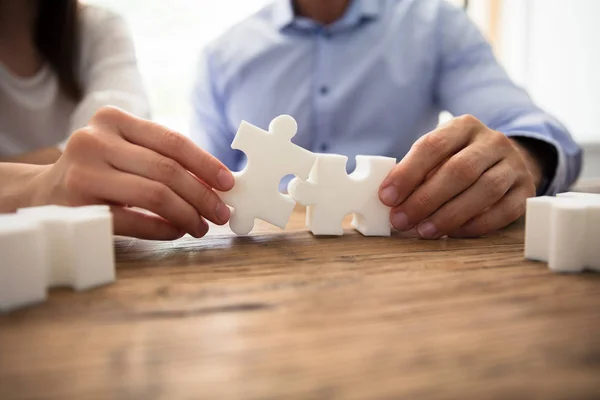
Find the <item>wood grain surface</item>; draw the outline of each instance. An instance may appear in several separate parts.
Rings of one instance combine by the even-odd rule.
[[[303,228],[303,211],[296,211],[285,232],[262,223],[250,237],[233,237],[226,228],[216,228],[203,240],[187,238],[165,244],[121,238],[116,239],[118,278],[116,284],[86,292],[52,290],[48,302],[0,317],[0,399],[470,399],[600,399],[600,274],[556,275],[543,264],[523,260],[523,221],[483,239],[423,241],[408,233],[385,238],[366,238],[348,229],[343,237],[315,238]]]

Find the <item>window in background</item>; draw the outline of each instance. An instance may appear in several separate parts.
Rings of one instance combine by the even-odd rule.
[[[500,47],[503,60],[511,77],[528,90],[535,102],[563,122],[584,151],[584,161],[582,179],[592,178],[596,179],[600,178],[600,136],[596,119],[600,105],[600,76],[597,72],[600,67],[600,26],[597,21],[600,14],[600,2],[596,0],[574,0],[567,2],[563,0],[503,0],[500,30]]]
[[[465,1],[463,0],[458,3],[468,4],[468,14],[474,22],[495,48],[497,44],[497,35],[500,12],[501,0],[473,0]]]
[[[194,71],[200,50],[210,41],[244,18],[267,4],[269,0],[132,0],[87,0],[83,3],[95,4],[113,10],[125,18],[133,35],[138,55],[140,69],[144,79],[153,110],[153,119],[183,133],[187,133],[189,122],[189,98],[194,77]]]
[[[199,52],[206,44],[249,15],[273,0],[168,0],[85,0],[84,3],[95,4],[115,11],[125,18],[133,35],[138,55],[139,65],[151,102],[153,113],[153,119],[183,133],[189,129],[189,103],[191,88],[194,78],[194,72]],[[499,0],[469,0],[469,14],[486,35],[491,36],[489,30],[491,4]],[[448,0],[463,8],[466,0]],[[450,118],[450,114],[444,113],[443,120]]]

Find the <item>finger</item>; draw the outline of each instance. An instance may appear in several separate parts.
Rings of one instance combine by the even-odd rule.
[[[151,150],[123,141],[118,146],[112,146],[112,151],[106,156],[109,163],[118,170],[147,178],[165,184],[176,194],[197,210],[200,214],[216,224],[223,225],[229,220],[230,210],[220,199],[215,192],[187,171],[178,163]]]
[[[438,172],[421,185],[403,202],[392,210],[391,221],[394,227],[399,230],[407,230],[431,215],[446,203],[478,181],[484,172],[502,159],[502,153],[490,149],[484,141],[468,146],[451,157],[439,168]]]
[[[417,231],[420,237],[426,239],[437,239],[457,229],[487,208],[495,204],[504,197],[517,180],[517,175],[508,161],[502,161],[483,173],[473,185],[437,210],[428,218],[417,226]]]
[[[105,107],[95,115],[92,121],[96,123],[108,125],[116,129],[124,138],[130,142],[154,151],[177,162],[208,185],[222,191],[228,191],[234,186],[234,179],[232,173],[216,158],[196,145],[188,138],[159,124],[146,120],[112,107]]]
[[[184,233],[158,216],[152,215],[121,207],[111,207],[113,218],[113,224],[114,234],[119,235],[133,237],[150,240],[174,240],[180,238]]]
[[[467,116],[457,118],[449,123],[436,129],[417,140],[408,153],[390,173],[381,186],[380,199],[386,206],[393,207],[399,205],[413,192],[420,183],[424,181],[428,174],[445,159],[467,146],[471,139],[479,122],[475,118]]]
[[[449,234],[450,237],[479,237],[504,227],[513,222],[523,215],[525,211],[526,202],[526,198],[535,196],[535,190],[533,185],[524,185],[516,187],[510,191],[503,197],[501,201],[490,207],[488,211],[475,217],[456,230]]]
[[[76,175],[79,182],[76,184],[79,190],[104,202],[110,202],[120,204],[126,204],[153,212],[166,220],[178,229],[189,233],[196,237],[204,236],[206,223],[194,208],[174,193],[170,188],[163,184],[146,178],[115,170],[104,171],[100,172],[97,169]]]
[[[425,178],[424,181],[425,182],[431,179],[439,170],[448,160],[448,158],[446,158],[439,164],[430,171]]]

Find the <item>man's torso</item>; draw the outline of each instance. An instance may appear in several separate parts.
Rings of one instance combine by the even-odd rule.
[[[211,64],[217,76],[215,87],[223,101],[226,124],[233,135],[241,119],[266,128],[271,120],[279,114],[290,114],[298,121],[299,131],[293,142],[313,151],[338,153],[350,156],[349,169],[353,168],[355,154],[373,154],[401,158],[416,139],[436,126],[440,110],[435,101],[437,59],[435,22],[437,1],[393,0],[363,0],[369,10],[362,10],[354,3],[344,17],[332,25],[324,28],[309,20],[296,18],[283,28],[277,24],[278,3],[273,4],[238,26],[211,46],[209,50]]]

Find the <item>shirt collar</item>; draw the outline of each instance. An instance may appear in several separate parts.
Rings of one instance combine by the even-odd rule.
[[[282,30],[293,22],[294,18],[294,13],[292,4],[292,0],[278,0],[273,4],[272,13],[272,20],[274,24],[277,29]]]
[[[381,8],[381,0],[353,0],[345,14],[342,18],[334,23],[333,25],[344,22],[344,25],[349,24],[357,24],[365,20],[377,19],[382,11]],[[278,30],[282,30],[290,25],[294,22],[295,18],[293,7],[292,0],[276,0],[273,6],[272,13],[272,20],[275,26]]]
[[[381,6],[381,0],[354,0],[354,2],[358,4],[359,17],[363,19],[377,19],[382,11]]]

